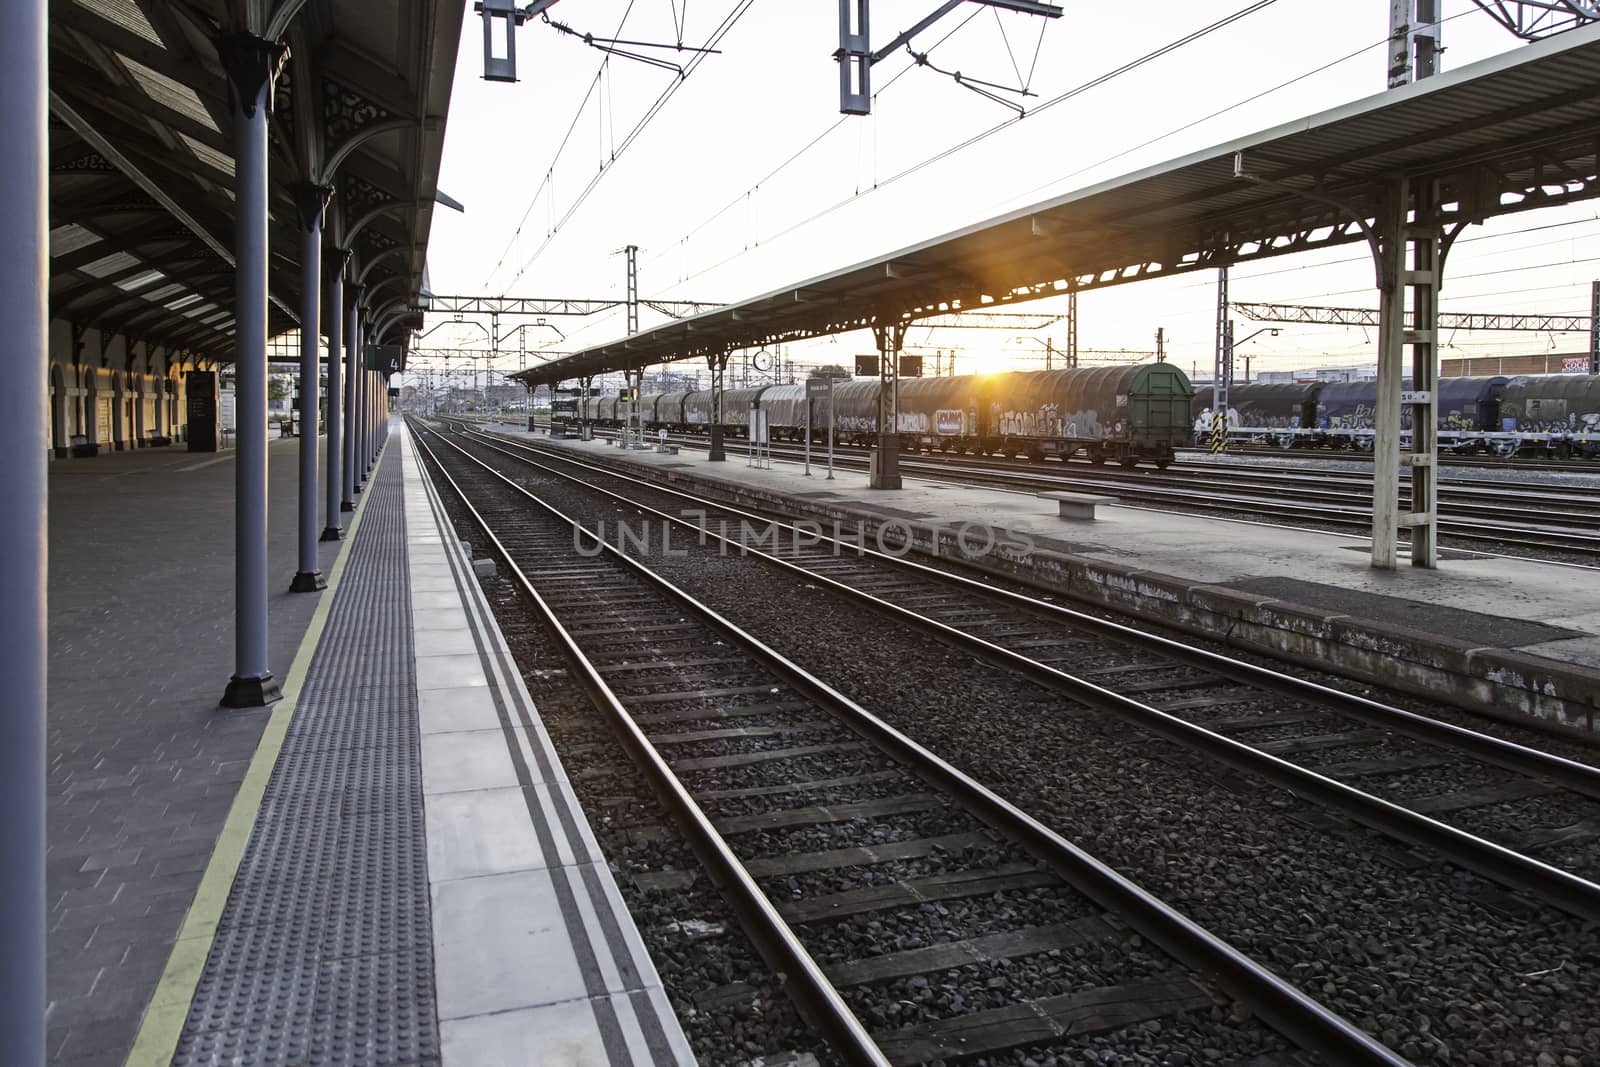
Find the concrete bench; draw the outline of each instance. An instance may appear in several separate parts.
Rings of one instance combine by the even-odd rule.
[[[1057,501],[1059,517],[1066,519],[1094,521],[1095,517],[1095,509],[1097,505],[1111,505],[1119,502],[1117,497],[1058,491],[1036,493],[1037,498]]]

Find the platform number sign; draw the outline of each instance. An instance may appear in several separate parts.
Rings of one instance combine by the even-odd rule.
[[[404,369],[403,350],[400,345],[368,345],[366,352],[366,368],[388,375],[397,373]]]
[[[878,354],[855,356],[855,377],[878,377],[881,372],[881,360]],[[923,363],[921,355],[900,354],[897,363],[898,377],[906,378],[921,377]]]

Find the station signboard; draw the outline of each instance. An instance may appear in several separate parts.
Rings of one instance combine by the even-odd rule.
[[[901,354],[898,359],[898,376],[904,378],[920,378],[922,374],[922,356],[918,355]],[[855,375],[859,377],[879,376],[881,365],[880,358],[877,354],[855,356]]]
[[[399,345],[368,345],[366,349],[366,368],[386,374],[398,373],[404,369],[403,348]]]

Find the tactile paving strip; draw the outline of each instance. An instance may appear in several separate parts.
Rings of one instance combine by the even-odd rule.
[[[400,455],[390,448],[370,485],[361,525],[204,969],[173,1062],[177,1065],[428,1064],[440,1061],[434,974]]]

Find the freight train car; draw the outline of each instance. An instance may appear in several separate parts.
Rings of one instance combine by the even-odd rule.
[[[1235,383],[1229,390],[1229,413],[1228,424],[1230,440],[1272,443],[1288,448],[1315,426],[1317,397],[1324,383],[1256,383]],[[1211,440],[1213,417],[1213,390],[1211,386],[1197,387],[1191,412],[1197,443],[1206,444]]]
[[[1584,374],[1518,376],[1507,380],[1499,405],[1500,429],[1516,450],[1565,458],[1569,456],[1600,457],[1600,376]]]
[[[647,417],[646,428],[653,432],[665,428],[671,432],[683,432],[687,426],[684,411],[685,400],[692,394],[688,391],[655,394],[654,406],[646,409]]]
[[[1444,452],[1600,456],[1600,380],[1593,375],[1556,375],[1452,377],[1440,379],[1436,391],[1439,449]],[[1287,385],[1253,383],[1237,386],[1230,392],[1230,443],[1371,450],[1375,433],[1376,381]],[[1197,393],[1192,413],[1197,444],[1210,441],[1210,388]],[[1304,405],[1298,425],[1289,417],[1296,390],[1305,390],[1311,400]],[[1409,437],[1411,408],[1402,407],[1402,439]]]
[[[1189,407],[1192,389],[1185,374],[1173,364],[1159,363],[1146,365],[911,379],[899,383],[895,427],[902,448],[1025,456],[1036,460],[1052,454],[1065,458],[1080,452],[1099,463],[1112,458],[1130,466],[1145,458],[1165,466],[1189,435]],[[841,442],[870,445],[878,435],[879,383],[865,379],[834,384],[835,430]],[[782,437],[803,433],[804,404],[778,393],[768,418]],[[821,435],[821,421],[813,411],[814,434]]]
[[[769,427],[772,439],[799,441],[803,439],[807,422],[808,401],[805,384],[800,384],[770,386],[762,395],[761,407],[768,412]],[[814,433],[825,428],[826,406],[822,405],[821,410],[812,412],[812,428]]]
[[[750,412],[753,403],[757,402],[768,387],[724,390],[722,396],[721,424],[728,435],[743,438],[748,432]],[[684,401],[685,428],[690,432],[708,433],[714,414],[712,409],[713,393],[707,390],[693,392],[687,395]]]

